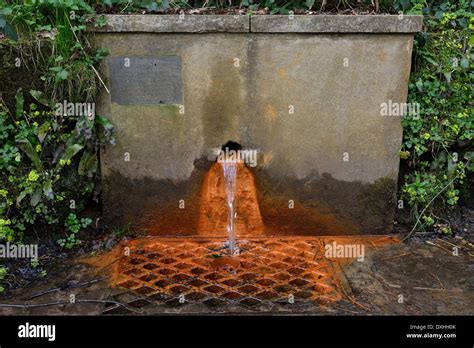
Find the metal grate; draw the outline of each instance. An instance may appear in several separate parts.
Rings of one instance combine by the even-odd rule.
[[[233,258],[226,257],[223,240],[197,239],[171,239],[155,238],[146,242],[129,245],[130,254],[120,260],[117,266],[117,276],[116,281],[118,285],[155,301],[176,303],[201,302],[212,306],[229,303],[236,303],[248,306],[254,306],[266,301],[278,302],[305,301],[327,302],[342,299],[331,262],[324,258],[324,243],[318,238],[262,238],[239,241],[240,255]]]

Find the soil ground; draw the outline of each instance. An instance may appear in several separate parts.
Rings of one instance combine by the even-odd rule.
[[[458,237],[447,240],[436,239],[422,240],[412,240],[408,243],[393,244],[367,251],[364,262],[353,261],[342,264],[340,280],[345,292],[343,299],[337,302],[321,304],[297,301],[293,304],[285,302],[265,304],[255,307],[231,304],[201,303],[183,303],[175,302],[160,303],[122,288],[112,286],[110,280],[111,271],[106,268],[99,272],[96,267],[82,263],[77,260],[57,261],[49,267],[48,276],[33,281],[0,297],[0,315],[62,315],[173,314],[197,313],[202,314],[233,313],[289,313],[331,315],[474,315],[474,247],[467,239]],[[71,294],[75,296],[76,303],[70,304]],[[453,246],[457,247],[458,255],[453,254]]]

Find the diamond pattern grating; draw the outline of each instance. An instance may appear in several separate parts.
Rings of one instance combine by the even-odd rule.
[[[117,265],[117,274],[116,283],[120,286],[155,301],[184,303],[201,302],[212,306],[231,303],[254,306],[264,302],[293,302],[304,301],[327,302],[341,299],[340,288],[331,262],[324,257],[324,242],[319,238],[267,238],[239,240],[240,255],[233,258],[226,257],[223,240],[198,239],[166,239],[156,238],[148,242],[129,246],[131,255],[122,258]]]

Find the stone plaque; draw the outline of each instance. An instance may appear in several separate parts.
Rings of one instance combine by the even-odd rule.
[[[183,100],[182,71],[181,73],[181,57],[175,56],[166,56],[156,57],[151,56],[147,57],[112,57],[108,59],[111,100],[115,103],[123,105],[146,105],[169,104],[182,104]]]

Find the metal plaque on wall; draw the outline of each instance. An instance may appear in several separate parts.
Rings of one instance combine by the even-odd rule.
[[[123,105],[148,105],[171,104],[183,104],[183,92],[181,62],[181,57],[175,56],[167,56],[153,57],[112,57],[108,59],[109,78],[110,84],[111,102]]]

